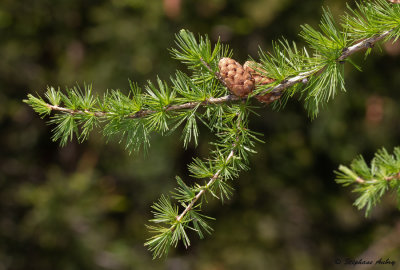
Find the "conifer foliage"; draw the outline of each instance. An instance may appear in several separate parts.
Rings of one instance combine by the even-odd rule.
[[[378,203],[386,191],[391,190],[397,191],[399,200],[399,208],[400,206],[400,148],[396,147],[392,155],[388,153],[386,149],[382,149],[377,152],[371,162],[369,167],[362,156],[361,156],[354,160],[349,167],[341,165],[336,173],[337,175],[336,182],[345,186],[353,185],[354,187],[353,192],[360,194],[360,195],[354,204],[359,210],[365,208],[366,212],[365,213],[367,217],[370,213],[373,207]]]
[[[316,117],[320,107],[336,96],[338,90],[345,91],[343,71],[345,62],[353,63],[348,56],[365,48],[367,55],[378,41],[398,40],[400,33],[400,6],[384,0],[358,2],[356,9],[349,8],[337,24],[329,10],[325,10],[318,30],[305,24],[300,35],[310,47],[301,49],[293,42],[282,39],[272,43],[273,47],[271,52],[260,50],[258,62],[251,59],[242,66],[232,58],[231,50],[219,42],[213,45],[206,36],[197,36],[186,30],[181,30],[176,36],[176,47],[170,50],[173,58],[187,65],[187,72],[177,70],[168,82],[159,78],[154,82],[148,82],[143,89],[131,81],[129,94],[116,90],[109,91],[101,97],[93,93],[90,85],[85,85],[83,89],[75,87],[62,90],[49,87],[43,98],[29,94],[26,102],[42,117],[50,115],[49,123],[53,125],[53,139],[63,146],[75,136],[80,141],[86,140],[93,129],[101,130],[105,137],[118,137],[130,153],[145,150],[150,146],[152,132],[168,135],[181,127],[184,148],[191,142],[197,145],[199,133],[198,124],[206,126],[217,138],[207,159],[194,158],[188,167],[192,177],[199,179],[195,185],[176,176],[177,186],[169,195],[162,195],[152,207],[153,218],[148,228],[152,235],[145,244],[156,258],[166,255],[171,246],[175,247],[181,241],[186,248],[190,245],[188,230],[194,231],[202,238],[213,231],[208,222],[212,218],[204,215],[205,193],[223,201],[230,198],[232,194],[231,180],[239,176],[239,172],[249,168],[248,156],[255,152],[255,145],[262,135],[248,129],[248,116],[264,104],[271,104],[273,108],[283,108],[288,99],[295,96],[302,100],[311,117]],[[339,169],[337,182],[344,185],[357,185],[355,191],[361,194],[355,204],[360,208],[367,207],[367,214],[388,188],[399,190],[400,150],[396,149],[393,157],[384,150],[378,152],[369,169],[362,158],[355,160],[349,168],[342,165]],[[262,102],[253,101],[253,97]]]

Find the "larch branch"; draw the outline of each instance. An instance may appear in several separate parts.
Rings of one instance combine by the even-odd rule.
[[[182,212],[177,218],[178,223],[180,221],[181,221],[184,216],[192,209],[194,205],[199,199],[206,191],[218,178],[219,177],[222,170],[223,169],[219,169],[210,179],[203,189],[200,190],[192,200],[185,208]],[[233,157],[235,152],[235,144],[227,157],[227,158],[224,163],[228,163]]]
[[[310,71],[301,73],[296,76],[284,80],[279,84],[273,87],[268,88],[258,94],[260,96],[271,94],[271,102],[279,99],[287,88],[299,83],[304,83],[309,77],[319,73],[322,69],[315,69]],[[351,55],[363,49],[372,48],[376,43],[389,35],[393,30],[388,30],[378,35],[362,40],[351,46],[343,49],[342,54],[338,57],[337,61],[341,63]],[[190,102],[182,104],[166,106],[163,110],[167,111],[171,111],[194,108],[199,105],[206,106],[212,104],[220,104],[232,101],[238,101],[242,99],[234,95],[227,95],[216,98],[209,98],[203,101],[195,102]],[[75,110],[49,104],[47,105],[51,110],[73,114],[84,114],[91,113],[98,117],[106,117],[113,113],[99,111],[93,112],[86,110]],[[126,118],[134,119],[143,117],[155,113],[156,111],[148,109],[144,109],[126,116]],[[203,64],[210,72],[214,74],[219,81],[225,86],[226,85],[218,71],[214,72],[207,62],[202,59],[200,59]]]

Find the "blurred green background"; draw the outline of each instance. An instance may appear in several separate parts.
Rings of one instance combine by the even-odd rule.
[[[272,41],[283,36],[302,44],[298,35],[301,24],[318,25],[323,6],[328,6],[337,18],[345,9],[345,1],[239,0],[166,0],[162,1],[136,0],[89,1],[67,0],[2,0],[0,6],[0,269],[172,269],[176,270],[199,269],[223,270],[228,269],[344,269],[343,262],[346,258],[372,260],[388,258],[396,262],[396,266],[374,266],[370,269],[400,269],[400,223],[394,194],[387,196],[368,219],[351,205],[356,195],[334,183],[333,171],[340,164],[347,164],[358,154],[363,154],[369,161],[376,149],[384,146],[390,151],[400,142],[400,75],[400,46],[388,44],[374,50],[366,61],[361,53],[353,58],[362,68],[363,73],[346,64],[345,74],[347,90],[326,106],[316,120],[311,122],[299,101],[293,98],[282,112],[275,112],[267,107],[257,111],[261,116],[251,118],[251,129],[264,133],[266,143],[258,145],[258,154],[251,157],[251,171],[242,173],[234,184],[236,190],[232,200],[224,204],[211,199],[205,213],[217,218],[212,223],[215,232],[201,241],[192,233],[192,246],[187,250],[180,246],[169,254],[167,259],[153,260],[143,244],[149,236],[144,225],[151,216],[150,206],[159,196],[175,187],[174,175],[187,176],[186,164],[195,156],[205,156],[214,137],[202,128],[200,146],[184,150],[177,133],[167,137],[153,136],[149,155],[129,155],[118,142],[107,142],[95,131],[83,145],[73,141],[63,148],[51,141],[51,128],[22,101],[28,93],[42,94],[48,85],[64,87],[91,82],[99,95],[108,89],[128,90],[128,78],[142,85],[158,76],[167,80],[176,68],[185,68],[171,58],[167,49],[174,45],[174,34],[184,28],[196,33],[207,34],[215,42],[219,36],[234,49],[234,58],[242,63],[250,56],[257,58],[258,46],[268,51]],[[334,264],[337,259],[343,260],[341,264]]]

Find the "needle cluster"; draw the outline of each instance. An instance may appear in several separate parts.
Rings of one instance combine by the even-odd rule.
[[[352,161],[350,167],[340,165],[339,169],[336,173],[336,182],[344,186],[353,186],[353,191],[359,195],[354,204],[359,210],[364,209],[366,217],[370,214],[373,207],[380,202],[381,197],[388,191],[392,191],[397,192],[397,196],[399,200],[399,208],[400,206],[400,147],[395,147],[393,154],[389,154],[384,148],[376,152],[374,157],[371,162],[369,167],[362,156],[360,156]]]

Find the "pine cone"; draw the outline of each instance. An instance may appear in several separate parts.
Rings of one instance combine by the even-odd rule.
[[[267,94],[260,96],[262,95],[257,95],[256,98],[258,101],[266,104],[269,104],[280,98],[280,95],[274,95],[271,93],[267,93]]]
[[[260,64],[257,63],[253,61],[246,61],[243,67],[249,72],[254,79],[255,81],[255,85],[264,85],[269,84],[275,81],[275,79],[270,78],[264,75],[259,72],[260,71],[266,74],[267,72],[259,67]],[[280,98],[280,96],[275,96],[271,93],[268,93],[262,96],[259,95],[255,97],[257,100],[263,103],[269,104],[276,100]],[[252,67],[256,67],[259,71],[255,71]]]
[[[256,67],[257,69],[265,74],[267,73],[266,71],[259,67],[261,65],[253,61],[246,61],[244,65],[243,64],[244,69],[248,71],[254,79],[255,81],[255,85],[265,85],[271,83],[276,80],[271,78],[267,77],[259,72],[254,70],[252,67]]]
[[[254,80],[248,71],[245,70],[239,63],[234,60],[230,58],[222,58],[219,62],[219,68],[220,74],[226,85],[229,90],[235,95],[241,97],[245,97],[253,90],[255,85]]]

